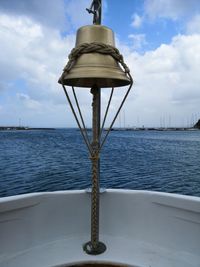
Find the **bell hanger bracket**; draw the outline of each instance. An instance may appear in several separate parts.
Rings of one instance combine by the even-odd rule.
[[[91,4],[90,8],[86,8],[86,10],[87,10],[89,14],[93,14],[93,24],[96,25],[100,25],[101,23],[101,13],[102,5],[101,0],[93,0]]]

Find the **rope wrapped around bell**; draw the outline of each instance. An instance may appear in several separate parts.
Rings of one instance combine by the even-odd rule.
[[[76,47],[72,50],[69,56],[69,60],[66,66],[63,71],[63,73],[59,80],[59,83],[70,86],[83,87],[88,87],[90,88],[95,85],[100,88],[113,87],[119,87],[128,85],[132,83],[132,78],[131,78],[129,69],[124,62],[123,57],[115,46],[114,38],[114,34],[112,30],[104,26],[98,25],[91,25],[89,26],[85,26],[80,28],[77,33],[76,43]]]

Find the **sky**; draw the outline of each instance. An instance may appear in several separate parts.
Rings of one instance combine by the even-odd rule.
[[[111,28],[115,32],[116,46],[124,56],[125,62],[130,68],[134,81],[134,85],[122,111],[114,126],[139,127],[190,126],[200,118],[200,0],[194,0],[103,0],[103,19],[102,24]],[[78,28],[84,25],[92,24],[92,16],[87,13],[85,9],[91,5],[91,0],[9,0],[0,0],[0,126],[16,126],[20,125],[32,127],[76,127],[76,123],[70,110],[61,86],[57,82],[67,61],[68,55],[75,44],[76,32]],[[91,95],[89,89],[76,88],[86,125],[91,127]],[[106,127],[110,123],[127,88],[119,88],[114,91],[114,95]],[[102,89],[102,116],[109,97],[110,89]]]

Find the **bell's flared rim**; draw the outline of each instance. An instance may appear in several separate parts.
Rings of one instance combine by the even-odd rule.
[[[79,87],[87,88],[91,88],[94,86],[96,86],[100,88],[110,88],[123,87],[129,85],[130,85],[131,82],[129,78],[127,77],[122,79],[118,78],[99,78],[91,77],[92,76],[88,77],[70,78],[65,78],[61,77],[58,82],[61,84],[68,86]]]

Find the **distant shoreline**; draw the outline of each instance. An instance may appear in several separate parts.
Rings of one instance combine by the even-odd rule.
[[[124,128],[120,127],[122,128],[112,128],[111,131],[196,131],[200,130],[198,128],[194,128],[178,127],[162,128],[158,127],[143,127],[135,128],[137,127],[131,128]],[[90,128],[85,129],[88,131],[92,131],[92,129]],[[106,128],[103,130],[108,131],[108,128]],[[78,127],[77,130],[79,130]]]
[[[200,129],[191,127],[192,128],[182,127],[172,127],[168,128],[156,127],[145,127],[123,128],[119,128],[115,127],[117,128],[112,128],[111,131],[196,131],[200,130]],[[52,130],[61,129],[59,128],[54,128],[36,127],[28,127],[10,126],[0,126],[0,131],[21,131],[40,130]],[[88,132],[89,131],[93,130],[91,128],[87,128]],[[108,131],[107,127],[104,131]],[[80,130],[77,128],[73,128],[78,130]],[[66,128],[64,129],[68,129],[68,128]]]
[[[113,128],[112,131],[197,131],[200,129],[194,128],[178,127],[163,128],[157,127],[143,127],[141,128]]]
[[[8,127],[4,126],[6,127],[3,126],[0,126],[0,131],[22,131],[26,130],[24,131],[29,130],[55,130],[55,128],[40,128],[42,127],[38,128],[24,127],[6,126]]]

